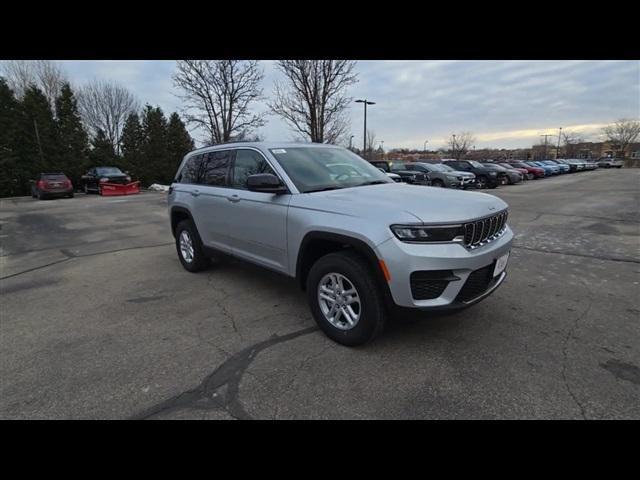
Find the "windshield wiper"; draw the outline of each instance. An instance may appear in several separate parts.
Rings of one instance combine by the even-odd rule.
[[[327,186],[329,187],[324,187],[316,189],[308,190],[307,190],[303,193],[309,193],[326,191],[340,189],[345,187],[335,186]]]
[[[392,183],[390,182],[380,180],[376,180],[374,181],[366,182],[361,184],[355,185],[353,186],[363,186],[372,185],[383,184]]]

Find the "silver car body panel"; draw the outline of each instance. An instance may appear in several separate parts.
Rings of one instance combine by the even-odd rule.
[[[294,277],[301,246],[306,235],[313,232],[326,232],[350,237],[363,242],[385,263],[390,273],[389,288],[396,305],[411,307],[443,306],[452,303],[471,271],[487,266],[511,248],[513,233],[507,226],[500,238],[478,248],[469,250],[459,243],[408,243],[400,241],[393,234],[389,226],[396,224],[411,225],[464,223],[505,210],[508,205],[498,197],[483,193],[415,186],[403,183],[390,183],[310,193],[300,193],[269,150],[289,147],[340,148],[332,146],[314,144],[262,143],[226,144],[197,150],[185,156],[178,172],[192,155],[214,150],[252,149],[261,153],[289,190],[286,194],[271,194],[227,187],[174,183],[168,200],[169,208],[182,207],[190,212],[205,245]],[[450,283],[438,299],[414,301],[408,276],[415,270],[438,270],[450,269],[462,280]]]

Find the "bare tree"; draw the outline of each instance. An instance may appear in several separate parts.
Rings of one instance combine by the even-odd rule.
[[[262,91],[260,84],[264,76],[257,61],[225,60],[182,60],[177,62],[177,72],[173,77],[174,85],[182,92],[178,95],[185,103],[185,118],[187,122],[205,131],[211,145],[250,137],[256,129],[264,125],[264,114],[253,113],[250,109],[252,103],[262,98]]]
[[[21,97],[30,85],[34,85],[43,91],[54,111],[55,100],[59,95],[63,84],[67,81],[65,76],[61,68],[57,63],[47,60],[9,60],[2,63],[2,71],[9,85],[14,91],[18,97]]]
[[[374,147],[376,140],[376,133],[370,130],[367,130],[367,148],[365,153],[364,151],[365,157],[365,158],[369,160],[373,160],[374,158]]]
[[[476,139],[470,132],[462,132],[458,134],[452,134],[448,141],[448,144],[452,157],[458,160],[462,157],[469,151]]]
[[[272,112],[281,117],[296,131],[315,143],[339,143],[348,130],[348,123],[344,115],[345,111],[352,98],[346,96],[347,87],[357,82],[357,74],[353,72],[357,62],[345,60],[282,60],[277,63],[277,67],[286,79],[285,83],[276,82],[274,90],[274,99],[269,105]]]
[[[94,80],[80,89],[77,96],[80,113],[93,137],[101,129],[113,146],[115,151],[119,153],[120,149],[122,130],[128,116],[140,109],[140,104],[134,95],[124,87],[115,82]]]
[[[579,149],[578,145],[585,142],[584,138],[577,133],[569,131],[565,131],[562,133],[564,156],[567,158],[577,158],[579,154]]]
[[[623,159],[626,155],[626,151],[628,146],[636,141],[640,134],[640,121],[637,120],[621,119],[612,124],[605,127],[602,130],[608,142],[611,143],[613,148],[619,152],[621,152]]]

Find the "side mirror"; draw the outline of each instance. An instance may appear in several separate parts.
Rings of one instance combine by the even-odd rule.
[[[253,191],[266,193],[281,194],[288,193],[287,187],[282,183],[278,177],[272,174],[268,174],[258,174],[250,175],[247,179],[247,184],[248,190]]]

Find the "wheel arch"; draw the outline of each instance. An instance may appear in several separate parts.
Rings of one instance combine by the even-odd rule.
[[[351,236],[330,232],[320,231],[310,231],[303,238],[298,253],[296,263],[296,279],[303,290],[306,290],[306,281],[309,271],[314,263],[323,256],[330,253],[348,249],[354,250],[364,258],[382,291],[386,305],[393,305],[391,293],[383,271],[380,265],[380,260],[374,251],[372,247],[362,240]]]
[[[171,216],[170,214],[171,222],[171,230],[175,239],[175,231],[177,226],[181,221],[185,220],[189,220],[193,221],[193,218],[189,210],[184,207],[176,206],[171,208]]]

